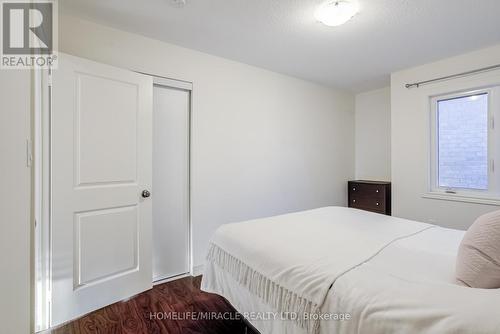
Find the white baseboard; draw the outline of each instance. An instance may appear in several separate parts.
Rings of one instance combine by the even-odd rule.
[[[153,286],[165,283],[190,276],[190,273],[184,273],[186,274],[175,275],[177,276],[169,277],[167,278],[154,281],[153,282]]]
[[[201,265],[197,265],[193,266],[192,275],[193,276],[198,276],[203,274],[204,270],[204,266],[203,264]]]

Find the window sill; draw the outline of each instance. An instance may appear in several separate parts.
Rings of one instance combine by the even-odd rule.
[[[496,197],[478,197],[456,194],[452,194],[440,192],[429,192],[422,195],[423,198],[430,199],[442,200],[451,201],[455,201],[469,203],[489,205],[500,206],[500,198]]]

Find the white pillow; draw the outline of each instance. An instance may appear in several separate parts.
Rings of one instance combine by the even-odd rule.
[[[459,248],[456,265],[456,277],[459,283],[470,287],[490,289],[495,288],[500,288],[500,210],[480,216],[473,224],[466,233]]]

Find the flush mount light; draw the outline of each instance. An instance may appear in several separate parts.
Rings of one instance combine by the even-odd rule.
[[[359,10],[358,4],[354,1],[340,0],[331,0],[324,3],[317,8],[314,15],[317,20],[328,26],[338,26],[343,24],[350,20]]]
[[[186,0],[170,0],[171,5],[174,7],[178,8],[182,8],[186,6]]]

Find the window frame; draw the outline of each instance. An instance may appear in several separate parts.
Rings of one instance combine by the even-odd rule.
[[[495,119],[500,119],[500,86],[490,86],[486,88],[465,90],[459,92],[435,95],[429,97],[430,111],[430,159],[429,172],[430,176],[429,195],[441,198],[460,199],[471,199],[500,200],[500,174],[495,167],[495,162],[500,155],[500,145],[495,143],[500,143],[500,137],[495,125]],[[488,165],[488,190],[464,188],[444,187],[439,186],[439,174],[438,111],[438,102],[443,101],[460,98],[464,98],[483,94],[487,94],[488,98],[488,149],[487,153]]]

